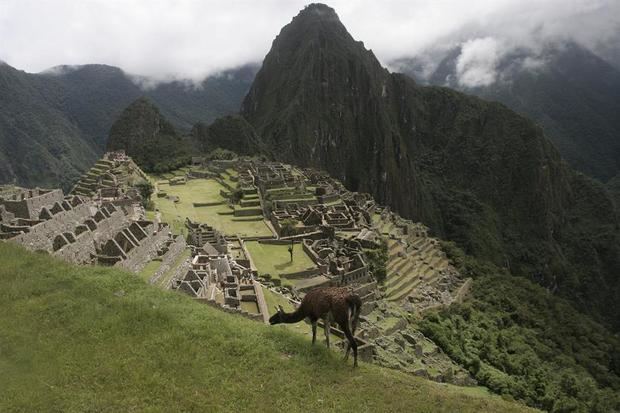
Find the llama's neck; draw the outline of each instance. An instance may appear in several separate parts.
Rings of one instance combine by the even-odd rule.
[[[285,323],[296,323],[302,321],[306,316],[303,311],[299,307],[297,310],[291,313],[282,313],[282,322]]]

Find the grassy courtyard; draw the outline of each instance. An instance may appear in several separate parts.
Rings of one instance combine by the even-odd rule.
[[[122,270],[95,266],[73,266],[43,254],[35,254],[9,243],[0,243],[0,369],[0,412],[171,412],[240,411],[273,412],[321,411],[328,412],[361,411],[508,412],[529,411],[521,405],[505,401],[478,388],[470,389],[444,385],[365,363],[356,370],[343,362],[339,353],[327,351],[322,345],[310,346],[307,340],[283,328],[268,326],[203,305],[184,295],[161,290]]]
[[[254,241],[248,241],[245,245],[252,258],[254,264],[260,274],[269,274],[274,278],[279,278],[279,274],[286,273],[296,272],[315,267],[315,265],[302,248],[300,244],[295,244],[293,252],[293,261],[290,260],[290,255],[288,251],[289,245],[276,245],[261,243]]]
[[[165,191],[168,196],[176,196],[180,199],[178,203],[166,198],[158,198],[155,194],[152,198],[156,207],[161,213],[162,222],[168,222],[172,227],[175,233],[186,233],[184,224],[186,216],[197,222],[206,223],[226,234],[238,234],[242,236],[272,236],[271,232],[264,222],[262,215],[243,217],[236,217],[232,214],[233,210],[226,204],[226,199],[220,195],[220,190],[225,189],[221,184],[211,179],[196,179],[188,181],[185,185],[170,185],[166,183],[158,183],[158,191]],[[216,205],[202,206],[194,206],[194,203],[207,203]]]

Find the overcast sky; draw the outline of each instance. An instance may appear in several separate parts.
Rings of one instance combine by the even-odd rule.
[[[217,71],[249,62],[260,62],[268,50],[274,37],[308,1],[292,0],[87,0],[0,0],[0,59],[17,68],[34,73],[61,64],[103,63],[118,66],[131,73],[155,77],[159,79],[176,78],[200,79]],[[516,46],[536,47],[547,41],[570,38],[590,46],[608,43],[620,29],[620,0],[402,0],[398,1],[337,0],[326,3],[335,8],[342,21],[356,39],[362,40],[385,65],[398,57],[415,55],[430,47],[460,44],[467,45],[468,56],[493,60],[493,55]]]

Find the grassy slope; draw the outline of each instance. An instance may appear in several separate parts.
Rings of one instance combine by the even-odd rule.
[[[122,271],[97,267],[74,267],[43,255],[33,254],[10,244],[0,242],[0,350],[0,411],[231,411],[236,410],[285,411],[405,411],[519,411],[525,408],[477,391],[441,385],[365,364],[357,371],[320,346],[311,349],[305,340],[282,329],[266,326],[201,305],[181,295],[161,291]]]
[[[289,249],[290,245],[277,245],[261,243],[254,241],[249,241],[244,243],[260,275],[269,274],[274,278],[280,278],[279,274],[296,272],[317,267],[299,244],[295,245],[293,252],[293,260],[291,263]]]

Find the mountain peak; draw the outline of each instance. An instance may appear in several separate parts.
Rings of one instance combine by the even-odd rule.
[[[288,25],[284,26],[276,39],[284,37],[295,38],[298,40],[307,39],[316,39],[318,36],[325,35],[342,39],[352,40],[352,39],[333,8],[321,3],[313,3],[308,5],[297,14]]]
[[[375,91],[377,84],[380,92],[387,73],[382,67],[372,52],[365,49],[362,42],[355,41],[332,8],[323,4],[314,3],[307,6],[283,28],[273,42],[271,49],[265,58],[251,88],[242,105],[241,114],[255,126],[259,119],[268,120],[280,110],[279,103],[268,99],[269,90],[281,90],[283,99],[310,107],[312,101],[319,99],[322,103],[340,101],[351,99],[353,83],[361,82]],[[260,109],[257,102],[262,102]]]
[[[186,145],[176,131],[171,123],[167,121],[156,106],[147,97],[140,97],[126,108],[111,128],[107,145],[108,150],[112,151],[122,149],[139,165],[146,171],[159,171],[173,169],[187,161],[187,155],[185,151]]]
[[[334,9],[330,7],[325,4],[319,3],[311,3],[301,10],[297,16],[292,20],[303,18],[307,18],[324,20],[334,20],[339,21],[339,18]]]

